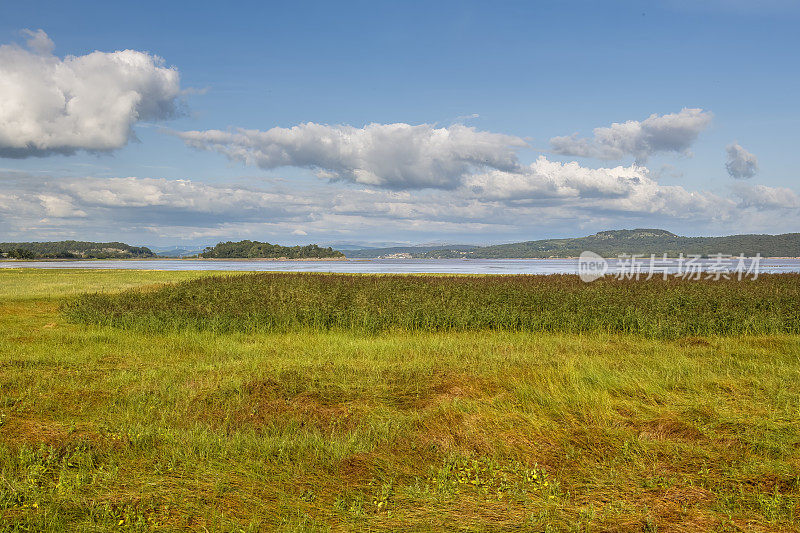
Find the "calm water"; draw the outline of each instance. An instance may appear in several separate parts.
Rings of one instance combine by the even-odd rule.
[[[260,261],[240,260],[236,261],[216,260],[106,260],[90,261],[0,261],[0,268],[28,268],[61,269],[78,268],[91,269],[188,270],[252,271],[332,272],[347,273],[453,273],[478,274],[578,274],[578,259],[451,259],[430,260],[422,259],[377,259],[372,260],[321,261]],[[763,273],[800,272],[800,259],[761,259],[759,271]],[[655,265],[655,272],[676,272],[680,266],[677,260],[659,261]],[[609,263],[609,274],[630,269],[628,265],[612,259]],[[713,260],[703,260],[699,262],[701,270],[712,270],[716,268]],[[649,260],[641,265],[641,272],[648,272]]]

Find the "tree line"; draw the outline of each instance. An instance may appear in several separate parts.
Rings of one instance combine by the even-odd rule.
[[[557,258],[576,257],[585,251],[592,251],[604,257],[616,257],[623,254],[634,254],[648,256],[652,254],[659,256],[666,254],[670,257],[676,257],[680,254],[708,257],[720,254],[737,256],[741,254],[751,257],[759,253],[763,257],[800,257],[800,233],[793,233],[777,235],[737,235],[718,237],[689,237],[679,236],[665,230],[656,229],[609,230],[582,238],[550,239],[480,247],[470,250],[448,249],[428,251],[414,256],[428,258]]]
[[[244,240],[236,242],[231,241],[220,243],[212,247],[208,247],[198,255],[203,258],[263,258],[278,259],[282,258],[293,259],[345,258],[344,254],[329,247],[324,248],[314,244],[303,246],[284,246],[256,241]]]
[[[0,243],[0,256],[9,259],[120,259],[157,257],[148,247],[138,247],[119,242],[109,242],[103,243],[67,240],[69,241]]]

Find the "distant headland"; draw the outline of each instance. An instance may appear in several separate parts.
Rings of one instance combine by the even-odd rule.
[[[790,233],[777,235],[747,234],[716,237],[684,237],[659,228],[603,231],[585,237],[539,240],[484,246],[447,244],[432,246],[399,246],[380,248],[368,247],[349,249],[344,253],[331,247],[323,247],[316,244],[289,246],[249,240],[220,242],[186,258],[205,259],[328,260],[389,258],[394,259],[537,259],[578,257],[583,251],[592,251],[604,257],[613,258],[623,254],[648,256],[652,255],[676,257],[681,254],[709,257],[719,254],[788,258],[800,258],[800,233]],[[142,259],[167,258],[143,246],[133,246],[119,242],[54,241],[50,242],[14,242],[0,243],[0,259],[32,260],[37,259]]]

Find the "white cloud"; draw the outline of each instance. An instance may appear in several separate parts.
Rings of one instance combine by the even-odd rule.
[[[71,198],[60,195],[46,194],[40,194],[38,198],[45,211],[46,215],[55,218],[86,217],[88,213],[75,207]]]
[[[256,217],[273,215],[278,210],[284,213],[291,211],[302,212],[310,201],[300,196],[287,193],[278,193],[239,187],[217,186],[189,180],[172,180],[160,178],[149,178],[127,177],[125,178],[83,178],[59,184],[61,191],[72,196],[76,201],[85,206],[118,209],[155,208],[165,211],[172,210],[188,212],[227,215],[228,217],[243,216]]]
[[[739,184],[734,187],[734,192],[741,200],[740,206],[745,208],[750,207],[760,209],[795,209],[800,208],[800,198],[795,192],[790,189],[781,187],[771,187],[763,185],[759,185],[751,186],[743,184]]]
[[[664,186],[655,181],[646,167],[636,165],[594,169],[583,167],[576,163],[559,163],[541,157],[532,164],[513,171],[493,170],[465,177],[462,184],[451,190],[398,191],[375,188],[361,188],[332,184],[301,195],[279,189],[268,190],[214,185],[191,181],[147,178],[86,178],[63,181],[57,186],[59,194],[66,195],[83,210],[112,212],[128,220],[167,220],[175,226],[205,223],[211,225],[234,221],[267,222],[291,221],[304,224],[300,230],[308,233],[309,224],[320,229],[323,220],[330,224],[361,225],[368,221],[388,229],[398,223],[424,230],[433,228],[430,224],[475,224],[513,226],[536,225],[543,217],[574,218],[621,215],[649,216],[654,215],[678,219],[719,220],[730,216],[737,202],[711,193],[689,191],[680,186]]]
[[[44,31],[40,29],[36,31],[34,31],[27,29],[22,30],[22,34],[27,35],[26,46],[33,52],[42,55],[47,55],[52,53],[55,47],[54,43]]]
[[[14,212],[15,209],[19,209],[21,200],[17,195],[4,193],[0,193],[0,213],[6,212],[10,214]]]
[[[363,240],[364,235],[382,235],[420,241],[443,238],[476,241],[524,240],[532,235],[588,233],[610,227],[660,227],[677,232],[740,233],[751,231],[790,231],[800,223],[800,200],[793,190],[737,183],[729,196],[658,183],[649,169],[637,164],[607,168],[586,168],[574,162],[561,164],[542,157],[513,171],[489,170],[462,178],[462,183],[453,189],[396,190],[339,183],[327,183],[300,193],[281,184],[260,187],[155,178],[105,178],[15,179],[0,180],[0,225],[9,236],[43,239],[53,238],[118,239],[128,234],[130,242],[146,242],[152,235],[164,240],[250,238],[280,242],[313,242],[339,235]]]
[[[693,216],[706,219],[720,217],[733,205],[731,201],[707,192],[691,192],[679,186],[665,186],[652,179],[648,168],[638,165],[593,169],[580,166],[577,162],[564,163],[552,162],[541,156],[522,172],[513,173],[497,171],[472,176],[466,180],[465,187],[476,195],[486,199],[503,201],[514,205],[557,205],[583,209],[589,212],[615,211],[629,213],[659,214],[682,218]]]
[[[165,68],[162,58],[130,49],[108,53],[96,51],[85,55],[60,58],[52,54],[54,45],[45,32],[27,30],[27,49],[13,44],[0,46],[0,157],[16,157],[42,156],[52,153],[72,153],[78,150],[107,151],[123,147],[132,137],[132,127],[138,120],[158,120],[175,115],[176,99],[180,94],[179,73],[173,68]]]
[[[488,173],[470,176],[465,182],[465,186],[484,198],[490,199],[514,201],[588,197],[603,198],[624,196],[634,186],[647,179],[647,168],[638,166],[593,169],[580,166],[577,162],[561,163],[547,160],[544,156],[540,156],[534,163],[518,172],[493,171]]]
[[[578,135],[554,137],[550,140],[551,147],[556,154],[614,160],[630,156],[636,157],[637,162],[645,162],[650,155],[659,152],[669,152],[688,153],[689,148],[699,135],[711,123],[712,113],[700,109],[683,108],[680,112],[659,116],[654,114],[643,121],[629,121],[622,123],[613,123],[607,127],[594,128],[592,138],[579,138]]]
[[[729,144],[726,148],[727,156],[726,167],[728,174],[735,179],[748,179],[754,177],[758,170],[758,161],[756,156],[746,150],[736,142]]]
[[[452,189],[459,185],[464,175],[481,168],[512,170],[518,167],[515,150],[527,144],[519,137],[481,131],[462,125],[438,128],[427,124],[370,124],[362,128],[343,125],[332,126],[306,122],[291,128],[273,128],[266,131],[238,129],[234,133],[216,130],[175,132],[187,145],[199,149],[216,151],[235,161],[268,169],[289,166],[312,169],[322,178],[348,181],[365,185],[395,189],[441,188]]]

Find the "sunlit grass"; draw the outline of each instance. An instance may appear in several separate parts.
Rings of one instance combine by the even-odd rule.
[[[11,300],[50,299],[60,296],[73,295],[85,292],[114,292],[133,287],[149,286],[167,282],[178,282],[213,275],[221,275],[221,272],[205,271],[109,270],[99,269],[60,269],[56,270],[23,268],[2,268],[0,272],[0,302]]]
[[[88,272],[84,287],[76,273],[21,271],[0,274],[4,295],[0,308],[0,524],[7,529],[50,530],[274,530],[295,531],[423,529],[684,531],[797,529],[800,485],[800,337],[792,335],[696,336],[667,340],[606,333],[576,334],[503,331],[383,331],[366,334],[349,330],[217,333],[203,328],[156,332],[69,323],[57,308],[76,291],[112,291],[187,279],[192,274],[151,272]]]

